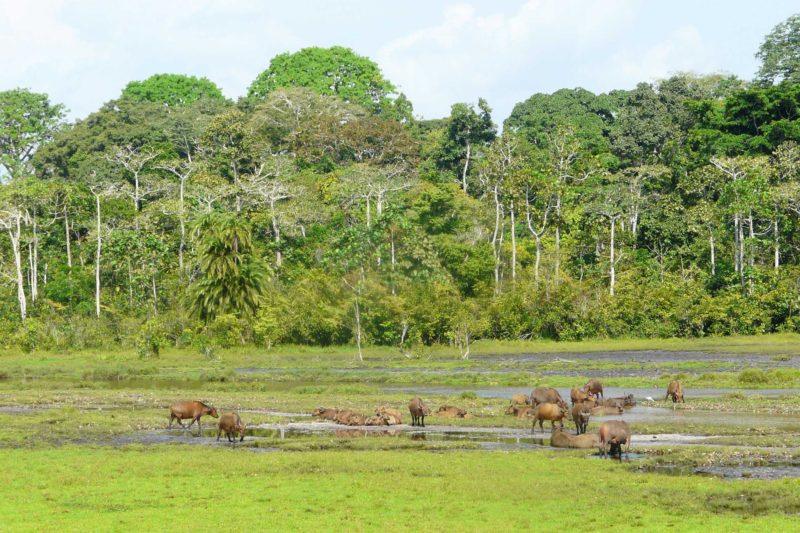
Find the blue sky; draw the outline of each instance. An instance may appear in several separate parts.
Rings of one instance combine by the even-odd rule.
[[[640,81],[652,81],[678,71],[728,72],[750,80],[758,66],[753,55],[769,29],[800,9],[796,1],[695,1],[593,0],[443,1],[405,0],[401,2],[297,0],[278,2],[247,0],[154,0],[110,2],[106,0],[0,0],[0,90],[22,87],[49,93],[54,101],[66,104],[72,118],[84,116],[118,95],[127,82],[163,72],[205,76],[217,83],[228,97],[238,98],[274,55],[308,46],[345,45],[377,61],[386,76],[408,94],[418,115],[431,118],[447,115],[451,103],[485,97],[495,110],[495,119],[501,123],[515,103],[535,93],[579,86],[596,92],[630,88]]]

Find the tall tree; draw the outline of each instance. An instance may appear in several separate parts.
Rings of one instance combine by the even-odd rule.
[[[462,163],[458,172],[463,192],[468,193],[468,176],[470,165],[477,154],[493,140],[496,134],[496,127],[491,118],[491,109],[485,99],[479,98],[477,111],[473,105],[464,103],[457,103],[452,106],[450,115],[448,120],[447,139],[453,159]]]
[[[387,114],[393,118],[403,115],[408,115],[401,117],[410,119],[410,104],[404,96],[398,97],[395,86],[383,77],[379,67],[371,59],[357,54],[351,49],[339,46],[327,48],[311,47],[302,49],[297,52],[280,54],[272,59],[268,68],[255,79],[248,90],[248,97],[259,99],[278,88],[305,87],[324,95],[335,95],[346,101],[362,106],[376,114]]]
[[[224,100],[224,96],[218,86],[204,77],[200,78],[176,74],[156,74],[142,81],[132,81],[123,89],[122,96],[140,102],[152,102],[171,107],[188,105],[201,99]]]
[[[755,56],[761,63],[755,79],[762,84],[772,84],[783,81],[800,82],[800,14],[795,14],[775,26],[765,38]]]
[[[0,166],[9,177],[15,178],[33,174],[32,157],[38,148],[52,139],[55,133],[64,125],[65,108],[60,104],[52,104],[46,94],[34,93],[25,88],[0,92]]]
[[[234,314],[241,318],[252,316],[258,308],[266,282],[267,270],[255,253],[251,229],[246,220],[235,214],[212,213],[199,218],[194,230],[194,236],[197,241],[198,277],[190,289],[190,302],[192,311],[207,324],[220,314]]]

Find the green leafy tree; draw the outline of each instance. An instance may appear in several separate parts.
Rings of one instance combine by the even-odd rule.
[[[218,315],[231,314],[241,317],[250,317],[255,314],[266,283],[267,271],[263,263],[255,254],[251,231],[248,223],[241,217],[230,214],[212,213],[200,218],[194,230],[194,235],[197,241],[197,249],[199,277],[190,290],[190,305],[192,312],[207,323],[213,321]]]
[[[211,81],[204,77],[200,78],[177,74],[156,74],[142,81],[132,81],[123,90],[122,97],[131,99],[138,102],[152,102],[171,107],[178,106],[185,106],[201,99],[224,100],[224,96],[218,86]]]
[[[339,46],[334,46],[329,48],[309,47],[294,53],[284,53],[274,57],[270,62],[269,67],[256,78],[248,90],[248,97],[260,99],[278,88],[305,87],[323,95],[335,95],[348,102],[360,105],[376,114],[386,113],[393,118],[411,119],[411,104],[403,95],[396,97],[396,88],[390,81],[386,80],[375,62],[368,58],[357,54],[351,49]]]
[[[596,95],[582,88],[562,89],[550,94],[536,93],[526,100],[515,105],[510,115],[504,124],[504,128],[522,133],[535,146],[546,147],[551,137],[559,128],[570,127],[574,129],[576,136],[584,147],[593,153],[600,153],[608,149],[607,132],[613,122],[613,116],[619,104],[618,99],[611,95]]]
[[[774,27],[770,33],[766,35],[755,56],[762,62],[755,79],[762,84],[772,84],[783,81],[800,82],[800,14],[795,14]]]
[[[471,164],[476,155],[480,155],[481,150],[489,145],[496,135],[497,130],[491,116],[491,109],[486,100],[480,98],[476,109],[472,104],[458,103],[452,106],[447,129],[447,153],[454,166],[460,162],[459,177],[463,191],[468,193],[468,176]]]
[[[25,88],[0,92],[0,166],[6,174],[13,178],[33,174],[31,159],[38,148],[52,139],[54,134],[63,126],[65,110],[62,104],[52,104],[46,94],[34,93]]]

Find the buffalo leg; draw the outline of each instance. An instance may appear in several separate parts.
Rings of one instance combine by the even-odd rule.
[[[421,427],[425,427],[424,420],[425,416],[423,415],[422,414],[421,421]]]
[[[222,431],[220,430],[218,430],[218,435],[216,440],[219,441],[220,439],[220,438]]]

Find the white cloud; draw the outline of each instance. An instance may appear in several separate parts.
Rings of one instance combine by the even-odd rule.
[[[562,60],[584,54],[600,43],[608,42],[633,16],[635,0],[579,0],[567,1],[545,0],[528,0],[514,12],[481,14],[469,4],[452,5],[443,10],[441,22],[437,25],[417,30],[382,47],[377,57],[388,78],[399,84],[415,104],[417,112],[429,117],[446,114],[451,103],[458,101],[473,101],[503,84],[510,78],[519,78],[520,71],[526,71],[524,78],[531,79],[530,70],[536,70],[540,64],[549,64],[554,56]],[[494,102],[498,109],[496,115],[500,120],[507,115],[512,102]]]
[[[3,16],[3,24],[0,33],[0,48],[3,52],[0,73],[0,84],[7,86],[18,85],[17,80],[28,77],[34,78],[44,70],[48,73],[57,73],[62,74],[83,63],[91,61],[97,57],[98,51],[93,45],[82,38],[75,29],[63,21],[61,15],[64,4],[57,0],[49,0],[38,2],[22,2],[11,0],[0,0],[0,12]]]
[[[700,33],[694,26],[686,25],[676,29],[665,39],[641,50],[626,49],[615,54],[607,61],[592,69],[588,69],[587,73],[602,81],[607,88],[620,87],[621,83],[626,86],[631,86],[640,81],[652,81],[663,78],[680,71],[708,72],[718,70],[719,64],[716,52],[704,42]]]

